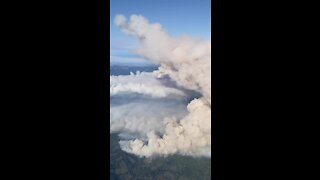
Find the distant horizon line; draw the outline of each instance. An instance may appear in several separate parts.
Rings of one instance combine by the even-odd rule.
[[[158,64],[148,63],[142,62],[144,63],[138,62],[133,62],[129,63],[125,62],[110,62],[110,67],[113,66],[151,66],[149,67],[159,66]]]

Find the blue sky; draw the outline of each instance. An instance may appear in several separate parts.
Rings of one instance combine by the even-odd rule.
[[[210,39],[211,35],[211,0],[110,0],[110,59],[111,63],[117,62],[122,63],[144,63],[145,61],[129,52],[134,47],[137,42],[134,38],[122,33],[120,29],[113,24],[114,18],[117,14],[124,14],[127,18],[133,14],[138,14],[143,16],[148,19],[152,23],[160,23],[173,37],[185,35],[207,39]]]

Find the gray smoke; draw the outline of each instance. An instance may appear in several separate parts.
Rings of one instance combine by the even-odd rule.
[[[132,133],[137,134],[143,137],[150,131],[154,131],[157,133],[163,134],[165,130],[165,126],[163,122],[164,118],[168,117],[176,117],[183,118],[187,113],[186,102],[180,100],[168,98],[155,99],[146,97],[142,97],[138,98],[133,95],[126,95],[125,98],[130,100],[129,96],[133,96],[130,101],[126,101],[120,104],[115,105],[111,105],[110,112],[110,129],[111,133],[115,132],[122,133]]]
[[[120,141],[121,148],[126,152],[135,154],[142,157],[149,157],[153,155],[168,155],[177,153],[185,155],[198,156],[206,156],[210,157],[211,147],[211,42],[200,39],[196,39],[187,37],[172,38],[158,23],[151,24],[143,17],[139,15],[131,15],[129,23],[123,15],[118,15],[115,19],[115,24],[121,28],[124,33],[136,37],[140,40],[140,44],[135,53],[155,63],[160,65],[159,69],[153,73],[159,78],[168,76],[171,80],[175,81],[177,85],[187,89],[194,90],[201,94],[201,97],[194,99],[186,106],[187,112],[183,117],[173,116],[164,117],[160,124],[156,124],[145,131],[146,138],[139,138],[131,140],[124,140]],[[158,93],[163,95],[162,97],[173,94],[172,91],[167,89],[164,93]],[[142,121],[140,120],[135,119],[136,122]],[[126,90],[130,89],[127,85]],[[159,112],[163,110],[160,107]]]
[[[163,121],[167,117],[181,118],[185,116],[187,112],[186,106],[190,95],[197,95],[197,94],[188,92],[183,89],[178,88],[167,78],[157,78],[153,73],[141,72],[143,73],[137,72],[136,74],[132,73],[128,75],[110,76],[110,133],[120,133],[121,137],[140,138],[146,138],[146,134],[151,131],[161,134],[164,133],[165,127]]]

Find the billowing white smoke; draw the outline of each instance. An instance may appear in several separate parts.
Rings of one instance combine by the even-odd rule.
[[[185,116],[187,112],[186,103],[182,100],[167,98],[155,99],[146,97],[142,98],[143,97],[138,98],[134,95],[130,94],[131,95],[126,95],[122,101],[124,101],[117,104],[111,104],[110,111],[110,132],[129,133],[134,133],[135,135],[144,136],[149,132],[152,131],[163,134],[165,130],[165,126],[162,120],[166,117],[176,117],[181,118]],[[133,96],[132,98],[129,96]]]
[[[139,55],[155,63],[160,64],[160,69],[154,72],[158,77],[163,77],[167,76],[176,82],[178,86],[199,92],[202,96],[200,98],[192,100],[187,106],[188,113],[182,118],[174,118],[168,117],[163,120],[164,131],[160,136],[155,126],[147,134],[147,140],[142,139],[128,140],[120,141],[121,148],[126,152],[135,154],[142,157],[148,157],[156,154],[161,155],[166,155],[178,153],[183,155],[202,156],[210,156],[211,146],[211,42],[199,39],[194,39],[187,37],[173,38],[162,28],[160,24],[151,24],[144,17],[136,15],[132,15],[128,23],[126,19],[122,14],[115,17],[115,24],[121,28],[123,32],[133,36],[138,37],[140,41],[140,45],[135,52]]]
[[[132,73],[128,75],[110,76],[110,95],[111,99],[110,114],[110,129],[111,133],[115,132],[126,133],[132,133],[144,135],[153,130],[159,133],[163,133],[165,128],[163,121],[164,117],[183,117],[186,113],[186,92],[180,89],[173,87],[169,87],[170,83],[168,79],[158,78],[152,73],[142,72],[143,73],[137,72],[136,74]]]
[[[162,80],[158,78],[152,73],[141,72],[143,73],[136,72],[138,73],[136,74],[131,73],[130,75],[110,76],[110,96],[113,96],[119,94],[133,93],[144,94],[149,95],[153,97],[165,97],[169,95],[181,96],[185,95],[183,91],[177,89],[172,87],[168,87],[162,84],[166,82],[160,81]]]
[[[129,75],[110,76],[110,133],[119,133],[122,139],[147,138],[146,136],[151,130],[159,134],[163,134],[165,130],[165,125],[163,121],[166,117],[181,118],[187,114],[187,110],[186,106],[189,101],[190,97],[195,97],[199,96],[197,93],[176,87],[175,83],[168,78],[157,78],[154,73],[144,72],[137,72],[136,74],[132,73]]]

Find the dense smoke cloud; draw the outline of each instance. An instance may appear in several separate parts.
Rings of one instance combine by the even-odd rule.
[[[115,24],[121,28],[123,32],[132,36],[137,37],[140,41],[140,46],[136,49],[135,53],[155,63],[160,65],[159,69],[153,73],[159,78],[168,77],[175,82],[177,86],[196,91],[202,96],[193,100],[187,105],[187,112],[184,117],[173,116],[167,116],[161,121],[161,125],[158,124],[147,130],[146,134],[146,139],[141,138],[130,140],[124,140],[120,141],[121,148],[126,152],[135,154],[142,157],[149,157],[153,155],[168,155],[177,153],[185,155],[200,156],[210,156],[211,146],[211,42],[200,39],[195,39],[187,37],[173,38],[162,28],[160,24],[151,24],[144,17],[136,15],[132,15],[128,23],[126,19],[122,14],[115,17]],[[176,94],[172,90],[167,89],[160,93],[154,93],[163,97],[169,94]],[[138,91],[148,94],[146,90]],[[127,84],[126,91],[130,89]],[[138,90],[129,90],[133,92]]]
[[[135,74],[131,73],[130,75],[110,76],[110,96],[113,96],[118,94],[133,93],[144,94],[149,95],[153,97],[165,97],[169,95],[181,96],[185,95],[183,91],[172,87],[165,86],[166,80],[167,79],[160,79],[156,77],[153,73],[148,73],[144,72],[140,73],[138,72]]]
[[[124,133],[132,133],[137,134],[140,136],[145,136],[148,132],[153,131],[157,133],[164,133],[165,127],[163,122],[164,118],[169,117],[175,117],[180,118],[184,117],[187,113],[186,104],[188,103],[181,99],[164,98],[158,99],[143,96],[138,97],[132,94],[128,94],[121,100],[121,99],[117,101],[122,101],[111,104],[110,112],[110,129],[111,133],[115,132]]]

